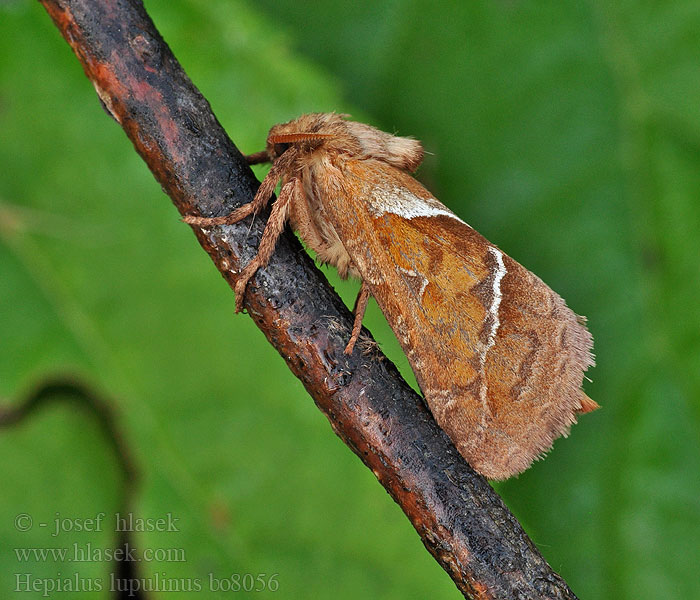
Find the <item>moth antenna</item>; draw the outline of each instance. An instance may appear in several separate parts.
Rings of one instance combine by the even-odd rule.
[[[306,141],[318,141],[335,137],[333,134],[311,133],[291,133],[289,134],[277,134],[269,137],[268,142],[274,144],[296,143]]]

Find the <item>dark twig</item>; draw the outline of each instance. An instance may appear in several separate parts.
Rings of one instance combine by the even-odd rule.
[[[342,353],[352,331],[353,317],[291,235],[284,235],[269,265],[250,281],[245,304],[248,312],[304,385],[340,437],[363,460],[408,516],[427,547],[465,595],[472,598],[576,598],[564,581],[549,567],[517,522],[485,480],[470,469],[428,413],[419,397],[404,383],[393,366],[378,351],[365,332],[352,356]],[[47,10],[75,52],[109,113],[119,122],[181,214],[222,215],[251,200],[258,184],[243,158],[217,122],[209,106],[184,73],[138,0],[41,0]],[[237,274],[254,257],[267,213],[261,219],[194,232],[232,288]]]

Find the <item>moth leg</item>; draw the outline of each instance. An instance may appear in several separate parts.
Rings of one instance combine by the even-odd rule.
[[[361,331],[362,323],[370,295],[370,290],[368,285],[363,280],[358,294],[353,311],[355,316],[355,318],[352,333],[349,341],[344,351],[344,353],[348,355],[352,354],[355,344],[359,337]]]
[[[259,268],[266,266],[275,249],[276,243],[288,220],[290,203],[298,190],[298,179],[292,179],[283,186],[278,198],[272,207],[271,214],[263,233],[258,249],[258,253],[240,273],[234,287],[236,299],[236,313],[241,310],[248,282]]]
[[[202,217],[190,215],[183,216],[183,220],[189,224],[204,227],[218,225],[228,225],[235,224],[251,214],[256,213],[267,205],[279,180],[289,167],[296,157],[296,148],[290,148],[277,159],[258,189],[253,201],[238,208],[227,215],[216,217]],[[253,158],[257,155],[249,155]]]
[[[227,215],[216,217],[202,217],[190,215],[183,216],[183,221],[191,225],[195,225],[203,228],[208,226],[221,225],[228,225],[235,224],[251,214],[257,212],[265,206],[269,200],[270,196],[266,197],[259,192],[262,190],[262,183],[253,201],[240,207]],[[277,182],[275,180],[275,187]]]
[[[266,150],[262,150],[264,151],[254,153],[249,155],[243,155],[249,165],[257,164],[261,164],[266,162],[270,162],[269,156]]]

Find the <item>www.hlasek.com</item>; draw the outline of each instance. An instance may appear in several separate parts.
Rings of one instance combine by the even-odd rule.
[[[75,541],[72,545],[64,547],[27,547],[13,548],[18,563],[43,562],[57,562],[61,563],[72,562],[110,562],[114,561],[125,562],[187,562],[185,548],[172,547],[158,548],[145,548],[138,551],[128,543],[118,548],[107,548],[96,546],[89,542],[80,544]]]
[[[226,576],[220,576],[210,573],[204,578],[196,577],[170,578],[164,573],[156,573],[149,577],[139,578],[121,578],[112,573],[108,578],[85,578],[74,572],[71,576],[62,576],[59,571],[55,578],[35,577],[28,573],[15,573],[15,592],[32,592],[41,594],[45,598],[58,593],[98,592],[107,590],[132,597],[142,593],[185,592],[276,592],[279,588],[278,574],[252,573],[236,573]]]

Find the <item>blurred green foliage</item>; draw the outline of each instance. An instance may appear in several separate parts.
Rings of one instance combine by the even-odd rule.
[[[238,146],[245,152],[260,150],[270,125],[309,111],[337,109],[388,130],[420,138],[430,153],[419,176],[447,205],[563,295],[574,310],[586,314],[596,341],[597,366],[586,389],[604,408],[584,419],[543,463],[497,487],[550,562],[582,598],[651,599],[700,598],[700,266],[700,5],[696,2],[412,2],[339,2],[150,0],[145,3],[159,29]],[[140,563],[143,575],[185,578],[279,572],[279,597],[457,598],[452,582],[425,551],[411,526],[366,468],[336,439],[326,421],[247,317],[233,315],[233,296],[116,124],[105,115],[80,66],[39,4],[28,0],[0,2],[0,396],[15,399],[49,373],[76,373],[113,398],[123,434],[142,470],[136,516],[179,518],[180,532],[140,534],[139,547],[184,548],[186,561]],[[103,577],[108,563],[57,564],[50,561],[20,562],[13,548],[109,544],[109,531],[52,535],[36,523],[118,510],[119,469],[94,421],[58,403],[24,424],[1,432],[0,596],[16,588],[16,575]],[[404,371],[407,364],[375,306],[366,322]],[[350,304],[357,287],[328,275]],[[36,524],[29,532],[17,530],[14,518],[29,513]]]

